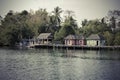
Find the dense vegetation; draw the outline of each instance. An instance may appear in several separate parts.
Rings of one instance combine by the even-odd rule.
[[[120,45],[120,19],[120,12],[119,10],[109,11],[107,16],[102,19],[90,20],[89,21],[86,19],[82,21],[82,26],[78,26],[75,19],[73,15],[74,14],[73,11],[68,11],[70,10],[64,11],[67,13],[64,18],[61,17],[61,13],[63,13],[63,11],[61,8],[57,7],[50,13],[48,13],[46,9],[40,9],[34,12],[35,11],[30,10],[29,12],[25,10],[24,10],[21,12],[15,12],[11,10],[8,12],[4,19],[1,19],[0,28],[0,45],[7,45],[12,46],[19,42],[23,39],[28,39],[35,38],[41,33],[45,33],[49,32],[53,34],[54,36],[54,40],[56,41],[60,40],[62,41],[64,37],[70,34],[82,34],[87,37],[88,36],[91,34],[100,34],[104,35],[105,38],[107,43],[105,44],[108,45]]]

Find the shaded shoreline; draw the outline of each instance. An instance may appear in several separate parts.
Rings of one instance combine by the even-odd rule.
[[[86,50],[120,50],[120,46],[88,46],[84,45],[86,46],[73,45],[72,46],[66,45],[57,44],[59,45],[48,44],[46,45],[42,44],[44,45],[40,45],[28,46],[31,48],[52,48],[65,49],[73,49]]]
[[[85,46],[74,45],[68,46],[70,45],[56,44],[57,45],[53,44],[39,44],[41,45],[27,46],[17,46],[19,45],[15,46],[0,46],[0,48],[13,49],[27,49],[31,48],[44,49],[64,49],[77,50],[112,50],[110,51],[115,50],[116,50],[120,51],[120,46],[89,46],[83,45]]]

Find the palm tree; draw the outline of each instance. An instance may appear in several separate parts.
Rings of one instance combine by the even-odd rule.
[[[60,13],[62,13],[61,7],[60,9],[57,5],[57,7],[53,9],[55,10],[51,12],[54,13],[55,19],[54,17],[55,21],[56,27],[60,27],[61,20]]]
[[[61,12],[62,14],[62,12],[61,8],[57,7],[53,9],[55,10],[51,12],[55,15],[50,15],[49,18],[49,26],[47,27],[47,31],[53,33],[54,34],[56,30],[57,32],[60,28],[61,19],[60,14]]]
[[[68,10],[66,10],[65,13],[67,18],[74,16],[75,16],[74,13],[74,11]]]

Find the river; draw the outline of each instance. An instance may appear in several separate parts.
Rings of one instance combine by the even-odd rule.
[[[108,51],[110,50],[103,51],[85,50],[71,50],[53,49],[16,49],[4,48],[0,48],[0,80],[120,80],[120,51]]]

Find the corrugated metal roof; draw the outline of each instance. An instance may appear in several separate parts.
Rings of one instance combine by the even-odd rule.
[[[68,35],[68,36],[63,39],[84,39],[84,36],[82,35]]]
[[[52,37],[51,33],[42,33],[36,38],[39,39],[49,39],[47,38],[52,39]]]

